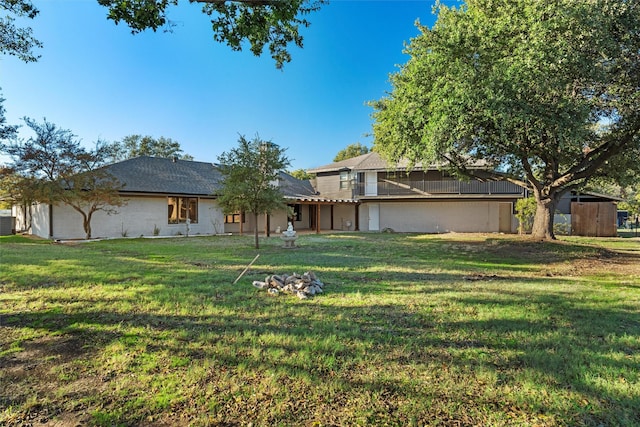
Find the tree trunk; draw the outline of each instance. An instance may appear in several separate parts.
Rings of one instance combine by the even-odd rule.
[[[31,232],[31,227],[33,219],[33,212],[32,205],[33,204],[24,202],[22,208],[23,206],[23,226],[24,230],[22,231]]]
[[[531,237],[536,240],[555,240],[556,238],[554,234],[554,215],[558,200],[558,196],[554,195],[549,197],[541,197],[536,193],[536,198],[537,206],[532,228]]]
[[[87,215],[83,215],[83,227],[86,235],[86,239],[89,240],[91,239],[91,232],[92,234],[91,225],[91,214]]]
[[[255,248],[258,249],[259,249],[259,239],[258,220],[258,214],[256,213],[254,213],[254,230],[255,244]]]

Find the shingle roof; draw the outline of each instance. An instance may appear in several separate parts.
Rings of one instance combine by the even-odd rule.
[[[574,190],[570,192],[573,197],[584,196],[590,196],[596,198],[606,199],[612,201],[621,201],[625,200],[619,197],[596,192],[586,191],[580,191]]]
[[[116,163],[105,168],[124,185],[122,192],[209,196],[217,194],[221,188],[222,176],[215,164],[211,163],[151,157],[142,156]],[[308,180],[299,180],[286,173],[280,173],[279,187],[285,197],[292,198],[302,198],[315,196],[315,191]]]
[[[308,170],[307,172],[312,173],[333,172],[342,170],[373,171],[402,170],[406,170],[410,163],[406,160],[401,160],[394,165],[389,163],[376,152],[372,152],[355,157]],[[437,165],[431,165],[424,167],[422,163],[418,163],[413,166],[413,170],[419,170],[438,169]],[[483,168],[487,166],[486,162],[477,161],[469,167]]]
[[[300,180],[286,173],[282,172],[279,175],[279,187],[284,196],[288,198],[307,198],[316,196],[315,190],[309,180]]]
[[[387,162],[374,152],[372,152],[337,162],[307,170],[310,173],[316,173],[343,170],[362,170],[387,169]]]
[[[213,195],[220,186],[222,177],[215,165],[211,163],[180,160],[175,161],[172,159],[145,156],[130,159],[107,166],[107,170],[124,185],[122,192],[160,193],[167,194],[202,195]]]

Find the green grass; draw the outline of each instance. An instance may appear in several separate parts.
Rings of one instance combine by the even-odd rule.
[[[164,239],[127,239],[63,245],[12,236],[0,238],[0,425],[51,423],[107,426],[120,425],[422,425],[559,426],[640,425],[640,240],[563,237],[560,242],[540,243],[502,235],[416,235],[364,234],[301,235],[298,250],[284,250],[278,238],[264,239],[260,250],[252,249],[252,237],[229,236]],[[325,293],[306,301],[283,295],[274,298],[252,287],[251,282],[275,273],[301,273],[311,269],[326,283]],[[231,284],[258,252],[261,257],[237,284]]]

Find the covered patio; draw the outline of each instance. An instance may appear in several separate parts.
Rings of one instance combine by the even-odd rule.
[[[296,230],[304,231],[308,230],[318,234],[322,231],[360,231],[359,216],[359,208],[360,202],[352,199],[333,199],[317,197],[299,197],[288,201],[288,205],[293,207],[299,219],[295,222],[296,226]]]

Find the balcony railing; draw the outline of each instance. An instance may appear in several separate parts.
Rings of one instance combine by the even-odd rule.
[[[506,181],[490,181],[486,182],[476,181],[458,181],[454,180],[440,181],[396,181],[389,180],[377,182],[377,194],[372,194],[372,188],[367,185],[365,194],[365,183],[360,183],[356,184],[356,193],[360,196],[370,195],[385,196],[404,196],[408,195],[423,196],[447,194],[455,194],[502,195],[507,194],[520,195],[524,194],[525,188]]]

